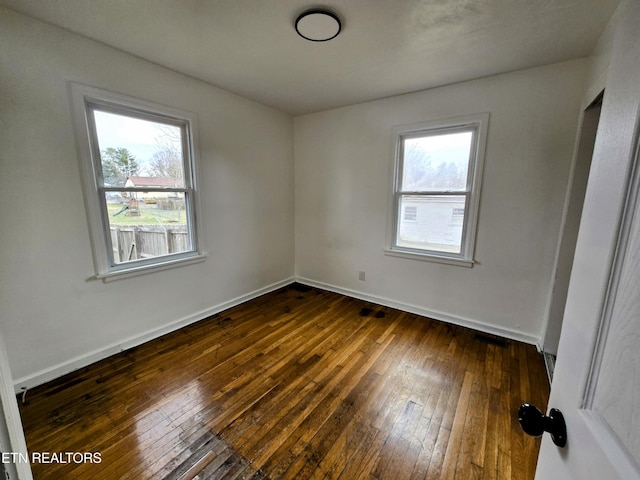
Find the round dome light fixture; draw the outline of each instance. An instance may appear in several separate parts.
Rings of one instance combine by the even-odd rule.
[[[336,37],[341,32],[341,23],[339,18],[333,13],[327,10],[321,9],[312,9],[301,14],[295,21],[295,29],[300,36],[308,40],[316,42],[322,42],[330,40]]]

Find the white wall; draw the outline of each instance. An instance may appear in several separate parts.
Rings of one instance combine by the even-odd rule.
[[[588,113],[583,113],[604,89],[613,47],[613,39],[620,10],[617,10],[601,35],[592,54],[586,82],[587,89],[582,101],[582,112],[576,146],[572,170],[568,181],[566,198],[569,205],[562,223],[562,237],[558,244],[554,272],[555,281],[549,300],[546,323],[543,329],[543,348],[546,353],[557,354],[564,313],[567,292],[580,220],[576,215],[580,215],[590,166],[594,139],[599,116],[593,109]]]
[[[462,324],[539,344],[552,280],[552,272],[581,101],[590,64],[585,59],[467,82],[295,118],[295,189],[296,275],[303,281]],[[489,111],[489,128],[474,267],[469,268],[384,256],[391,180],[392,126]],[[366,271],[366,281],[358,281],[358,271]]]
[[[290,116],[129,55],[5,9],[0,9],[0,246],[0,302],[2,313],[0,328],[5,339],[14,378],[19,385],[37,383],[47,379],[177,325],[197,319],[244,296],[291,279],[293,272],[293,124]],[[77,82],[195,112],[198,116],[201,159],[202,211],[206,252],[210,254],[206,262],[106,284],[91,278],[94,273],[69,97],[69,81]]]

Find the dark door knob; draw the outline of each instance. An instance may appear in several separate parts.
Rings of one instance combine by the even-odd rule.
[[[545,431],[550,433],[554,444],[560,447],[565,447],[567,438],[566,424],[562,414],[559,410],[552,408],[548,416],[546,416],[536,407],[527,403],[523,403],[519,408],[518,413],[518,419],[521,426],[525,433],[532,436],[541,436]]]

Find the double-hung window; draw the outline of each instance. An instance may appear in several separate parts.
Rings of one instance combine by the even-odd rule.
[[[72,89],[77,124],[80,158],[84,176],[85,192],[97,277],[107,279],[117,278],[202,260],[196,219],[197,215],[195,117],[187,112],[89,87],[73,84]]]
[[[472,266],[484,152],[489,114],[479,114],[440,121],[402,126],[394,129],[395,148],[393,190],[388,248],[389,254],[434,261]]]

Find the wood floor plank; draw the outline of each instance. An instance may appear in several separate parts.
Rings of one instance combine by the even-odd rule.
[[[284,479],[352,480],[357,479],[532,479],[540,440],[525,436],[514,417],[521,402],[530,401],[545,409],[549,390],[543,360],[534,347],[513,341],[491,341],[474,331],[295,283],[28,391],[26,404],[20,406],[28,447],[31,452],[100,452],[102,463],[33,463],[35,479],[74,479],[97,478],[101,480]]]

